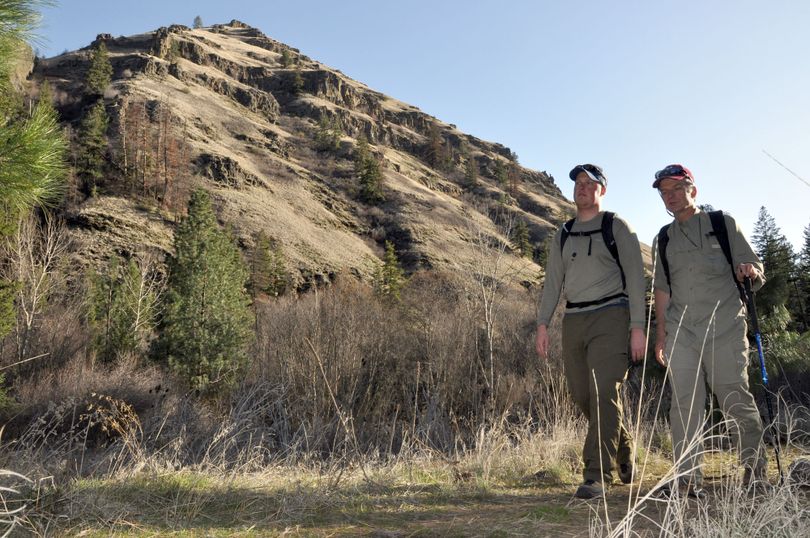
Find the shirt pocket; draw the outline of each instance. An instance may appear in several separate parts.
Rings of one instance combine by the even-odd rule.
[[[725,255],[719,242],[713,235],[709,235],[703,253],[707,260],[707,268],[710,273],[714,275],[729,274],[731,269],[729,262]]]
[[[709,273],[713,275],[725,275],[730,274],[731,269],[730,264],[721,250],[716,251],[712,250],[706,254],[706,268]]]

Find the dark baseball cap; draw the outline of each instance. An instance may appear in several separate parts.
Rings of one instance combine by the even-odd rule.
[[[653,188],[658,188],[662,180],[667,179],[672,179],[678,181],[683,181],[694,185],[694,177],[689,169],[680,164],[670,164],[655,173],[655,180],[653,184]]]
[[[578,174],[582,172],[586,173],[590,178],[592,180],[599,183],[605,187],[607,184],[607,179],[601,167],[593,164],[581,164],[576,166],[569,172],[569,176],[572,181],[575,181]]]

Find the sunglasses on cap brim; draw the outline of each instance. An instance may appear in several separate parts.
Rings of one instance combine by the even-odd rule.
[[[655,179],[658,180],[663,178],[676,177],[689,178],[687,179],[692,180],[691,176],[682,166],[676,165],[670,165],[659,171],[655,173]]]

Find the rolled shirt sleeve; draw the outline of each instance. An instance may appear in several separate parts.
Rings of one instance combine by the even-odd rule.
[[[764,267],[760,259],[744,236],[735,220],[731,216],[724,214],[732,255],[734,269],[742,263],[749,263],[754,264],[762,276],[755,279],[752,283],[752,289],[756,291],[760,289],[764,284],[766,279],[764,275]]]
[[[538,325],[544,325],[548,326],[558,303],[561,294],[564,276],[564,271],[560,246],[561,228],[555,234],[551,242],[548,247],[549,249],[545,271],[545,276],[538,313]]]

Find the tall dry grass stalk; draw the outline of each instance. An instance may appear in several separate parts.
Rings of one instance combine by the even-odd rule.
[[[9,470],[0,469],[0,532],[2,532],[2,538],[10,536],[14,529],[19,526],[28,506],[19,486],[19,482],[26,483],[33,483],[30,479],[23,475]]]
[[[612,524],[607,518],[594,517],[589,536],[598,537],[608,536],[612,538],[638,536],[680,537],[703,536],[722,538],[739,537],[785,537],[804,536],[810,522],[810,509],[805,492],[797,485],[777,483],[773,488],[765,490],[754,485],[744,484],[738,465],[727,461],[714,473],[721,476],[708,485],[709,497],[704,502],[689,498],[686,493],[676,489],[672,497],[659,497],[657,493],[662,485],[676,483],[681,479],[687,478],[694,469],[681,467],[682,461],[677,461],[644,493],[633,497],[633,504],[621,520]],[[684,456],[684,461],[689,450],[696,449],[706,454],[713,451],[707,447],[720,445],[721,433],[691,439]]]

